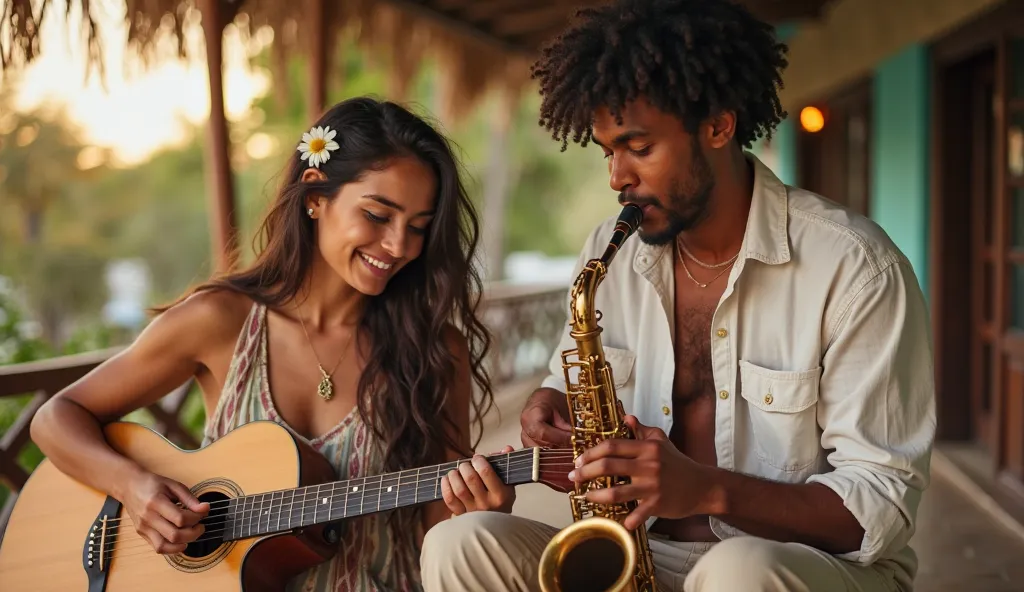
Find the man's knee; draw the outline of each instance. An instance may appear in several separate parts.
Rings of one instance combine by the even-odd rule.
[[[696,564],[686,579],[684,587],[685,592],[710,592],[743,590],[753,592],[787,592],[807,589],[787,563],[788,557],[784,544],[754,537],[745,536],[727,539],[714,545]]]
[[[421,561],[425,569],[428,564],[435,565],[442,560],[450,560],[456,557],[464,557],[469,550],[496,544],[501,535],[495,536],[507,525],[505,520],[510,515],[494,512],[470,512],[441,522],[433,526],[425,535],[421,555]]]
[[[496,512],[472,512],[440,522],[425,534],[420,561],[424,586],[427,591],[495,590],[532,590],[536,588],[536,564],[546,542],[554,532],[550,527],[508,514]]]

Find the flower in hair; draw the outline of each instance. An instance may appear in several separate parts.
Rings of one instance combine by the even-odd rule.
[[[337,133],[335,130],[331,130],[328,126],[314,126],[310,131],[303,134],[302,141],[296,149],[301,153],[301,160],[308,160],[310,165],[319,168],[320,164],[324,163],[330,159],[330,151],[339,149],[339,144],[333,140]]]

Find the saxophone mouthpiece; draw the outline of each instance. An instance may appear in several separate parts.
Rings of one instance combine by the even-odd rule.
[[[638,228],[643,218],[643,209],[634,204],[627,204],[622,209],[618,218],[618,223],[625,224],[628,228],[628,233],[631,234]]]
[[[619,215],[610,240],[606,250],[601,259],[604,266],[609,264],[621,246],[639,227],[643,218],[643,211],[639,206],[632,204],[628,204],[624,206]]]

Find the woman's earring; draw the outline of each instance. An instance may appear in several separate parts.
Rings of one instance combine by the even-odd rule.
[[[314,212],[312,208],[308,208],[307,212],[309,216],[310,217],[312,218]]]

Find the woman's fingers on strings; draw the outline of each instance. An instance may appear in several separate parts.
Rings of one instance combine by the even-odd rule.
[[[160,516],[150,521],[150,526],[167,542],[176,547],[180,546],[183,551],[185,544],[192,542],[202,533],[203,525],[197,525],[185,528],[179,528]]]
[[[193,513],[200,514],[206,514],[209,510],[209,504],[205,502],[200,502],[200,500],[194,496],[190,490],[182,484],[178,482],[169,480],[167,485],[174,497],[186,508]]]
[[[460,470],[454,470],[449,473],[448,477],[453,491],[455,495],[463,504],[468,512],[475,508],[474,499],[474,495],[464,479]]]
[[[162,496],[157,503],[157,512],[172,525],[178,528],[185,528],[197,524],[202,517],[202,515],[177,505],[172,500]]]
[[[495,487],[494,481],[497,481],[497,476],[492,468],[483,457],[478,456],[473,458],[472,462],[465,462],[460,464],[459,470],[473,497],[478,500],[482,500],[486,498],[489,489]]]
[[[465,506],[455,494],[453,490],[449,476],[444,476],[441,480],[441,487],[442,497],[447,507],[455,515],[465,514],[467,510]]]
[[[187,546],[186,544],[175,544],[168,541],[158,529],[146,526],[143,526],[138,529],[140,536],[147,540],[154,551],[160,554],[170,554],[184,551]]]

